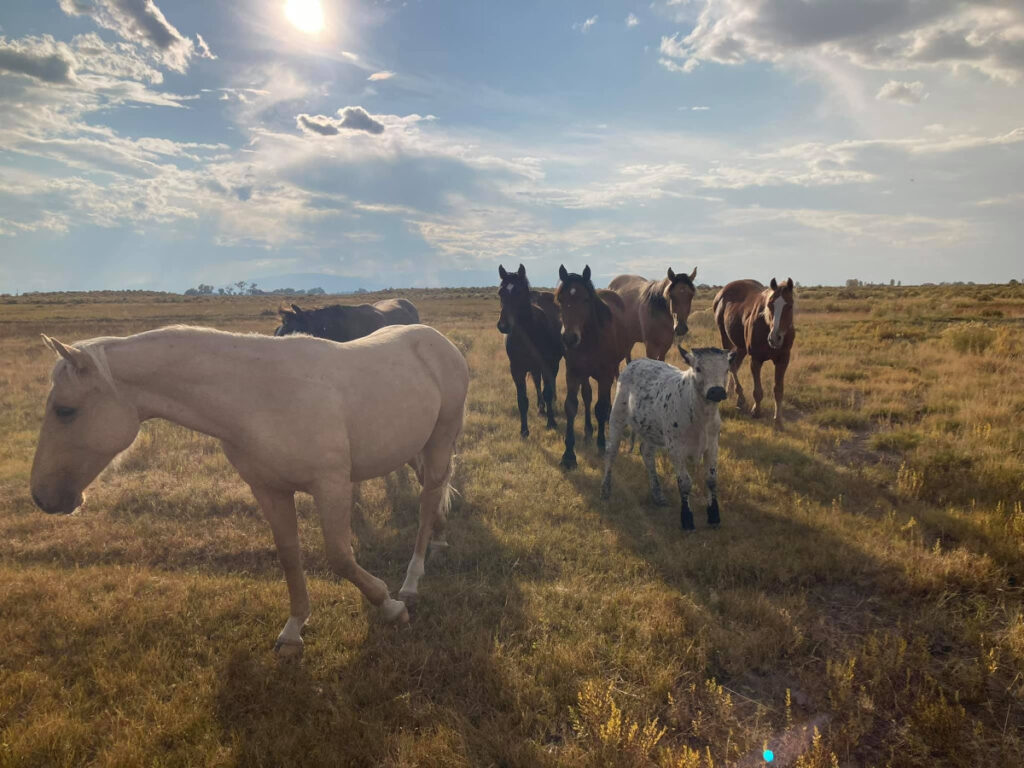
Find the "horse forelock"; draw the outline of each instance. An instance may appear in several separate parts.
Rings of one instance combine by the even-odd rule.
[[[597,292],[591,280],[585,278],[580,274],[570,273],[567,279],[563,281],[558,287],[555,294],[556,303],[561,304],[561,297],[565,291],[580,286],[586,291],[591,302],[591,310],[598,326],[602,326],[611,321],[613,317],[612,310]]]
[[[116,340],[116,337],[102,337],[72,344],[76,350],[85,354],[89,357],[102,381],[116,394],[117,388],[106,355],[105,345],[108,341]],[[51,375],[51,383],[57,384],[61,378],[66,378],[72,381],[77,381],[80,375],[79,371],[68,360],[61,358],[55,365]]]

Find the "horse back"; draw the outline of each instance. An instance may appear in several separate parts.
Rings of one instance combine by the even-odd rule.
[[[411,302],[403,298],[382,300],[374,303],[373,307],[383,315],[386,325],[393,325],[416,324],[420,322],[418,311]]]
[[[643,298],[651,282],[640,275],[625,274],[616,276],[609,284],[608,290],[612,291],[620,297],[624,303],[626,331],[631,340],[631,344],[642,341],[643,334],[640,313],[643,309]]]

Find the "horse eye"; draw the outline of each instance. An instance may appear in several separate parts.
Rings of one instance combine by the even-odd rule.
[[[58,419],[62,422],[67,423],[74,419],[77,412],[76,408],[61,406],[55,406],[54,411]]]

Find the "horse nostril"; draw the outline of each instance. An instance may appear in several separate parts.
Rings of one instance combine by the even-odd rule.
[[[717,386],[709,389],[706,396],[709,401],[716,402],[720,402],[726,399],[727,394],[725,388]]]

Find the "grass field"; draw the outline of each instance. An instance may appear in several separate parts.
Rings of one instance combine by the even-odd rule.
[[[798,290],[797,341],[787,381],[787,430],[781,435],[726,403],[719,464],[723,527],[682,535],[676,508],[650,507],[640,456],[620,456],[611,502],[599,500],[601,468],[593,445],[578,445],[580,469],[568,475],[558,467],[563,435],[546,431],[531,404],[531,437],[520,441],[514,394],[497,322],[496,290],[408,291],[425,321],[446,333],[465,353],[473,373],[447,552],[430,560],[410,626],[385,627],[352,585],[331,576],[309,498],[298,500],[313,607],[302,663],[279,663],[270,650],[289,608],[268,525],[213,440],[161,422],[146,423],[134,447],[94,483],[84,509],[70,517],[47,517],[28,498],[28,477],[52,359],[38,333],[69,341],[186,322],[239,331],[272,332],[275,298],[185,298],[158,294],[52,294],[0,300],[0,766],[759,766],[766,746],[781,766],[1021,766],[1024,758],[1024,286]],[[415,537],[416,481],[405,471],[362,485],[355,508],[358,560],[397,592]],[[712,293],[703,290],[694,303],[689,345],[718,344],[708,311]]]

